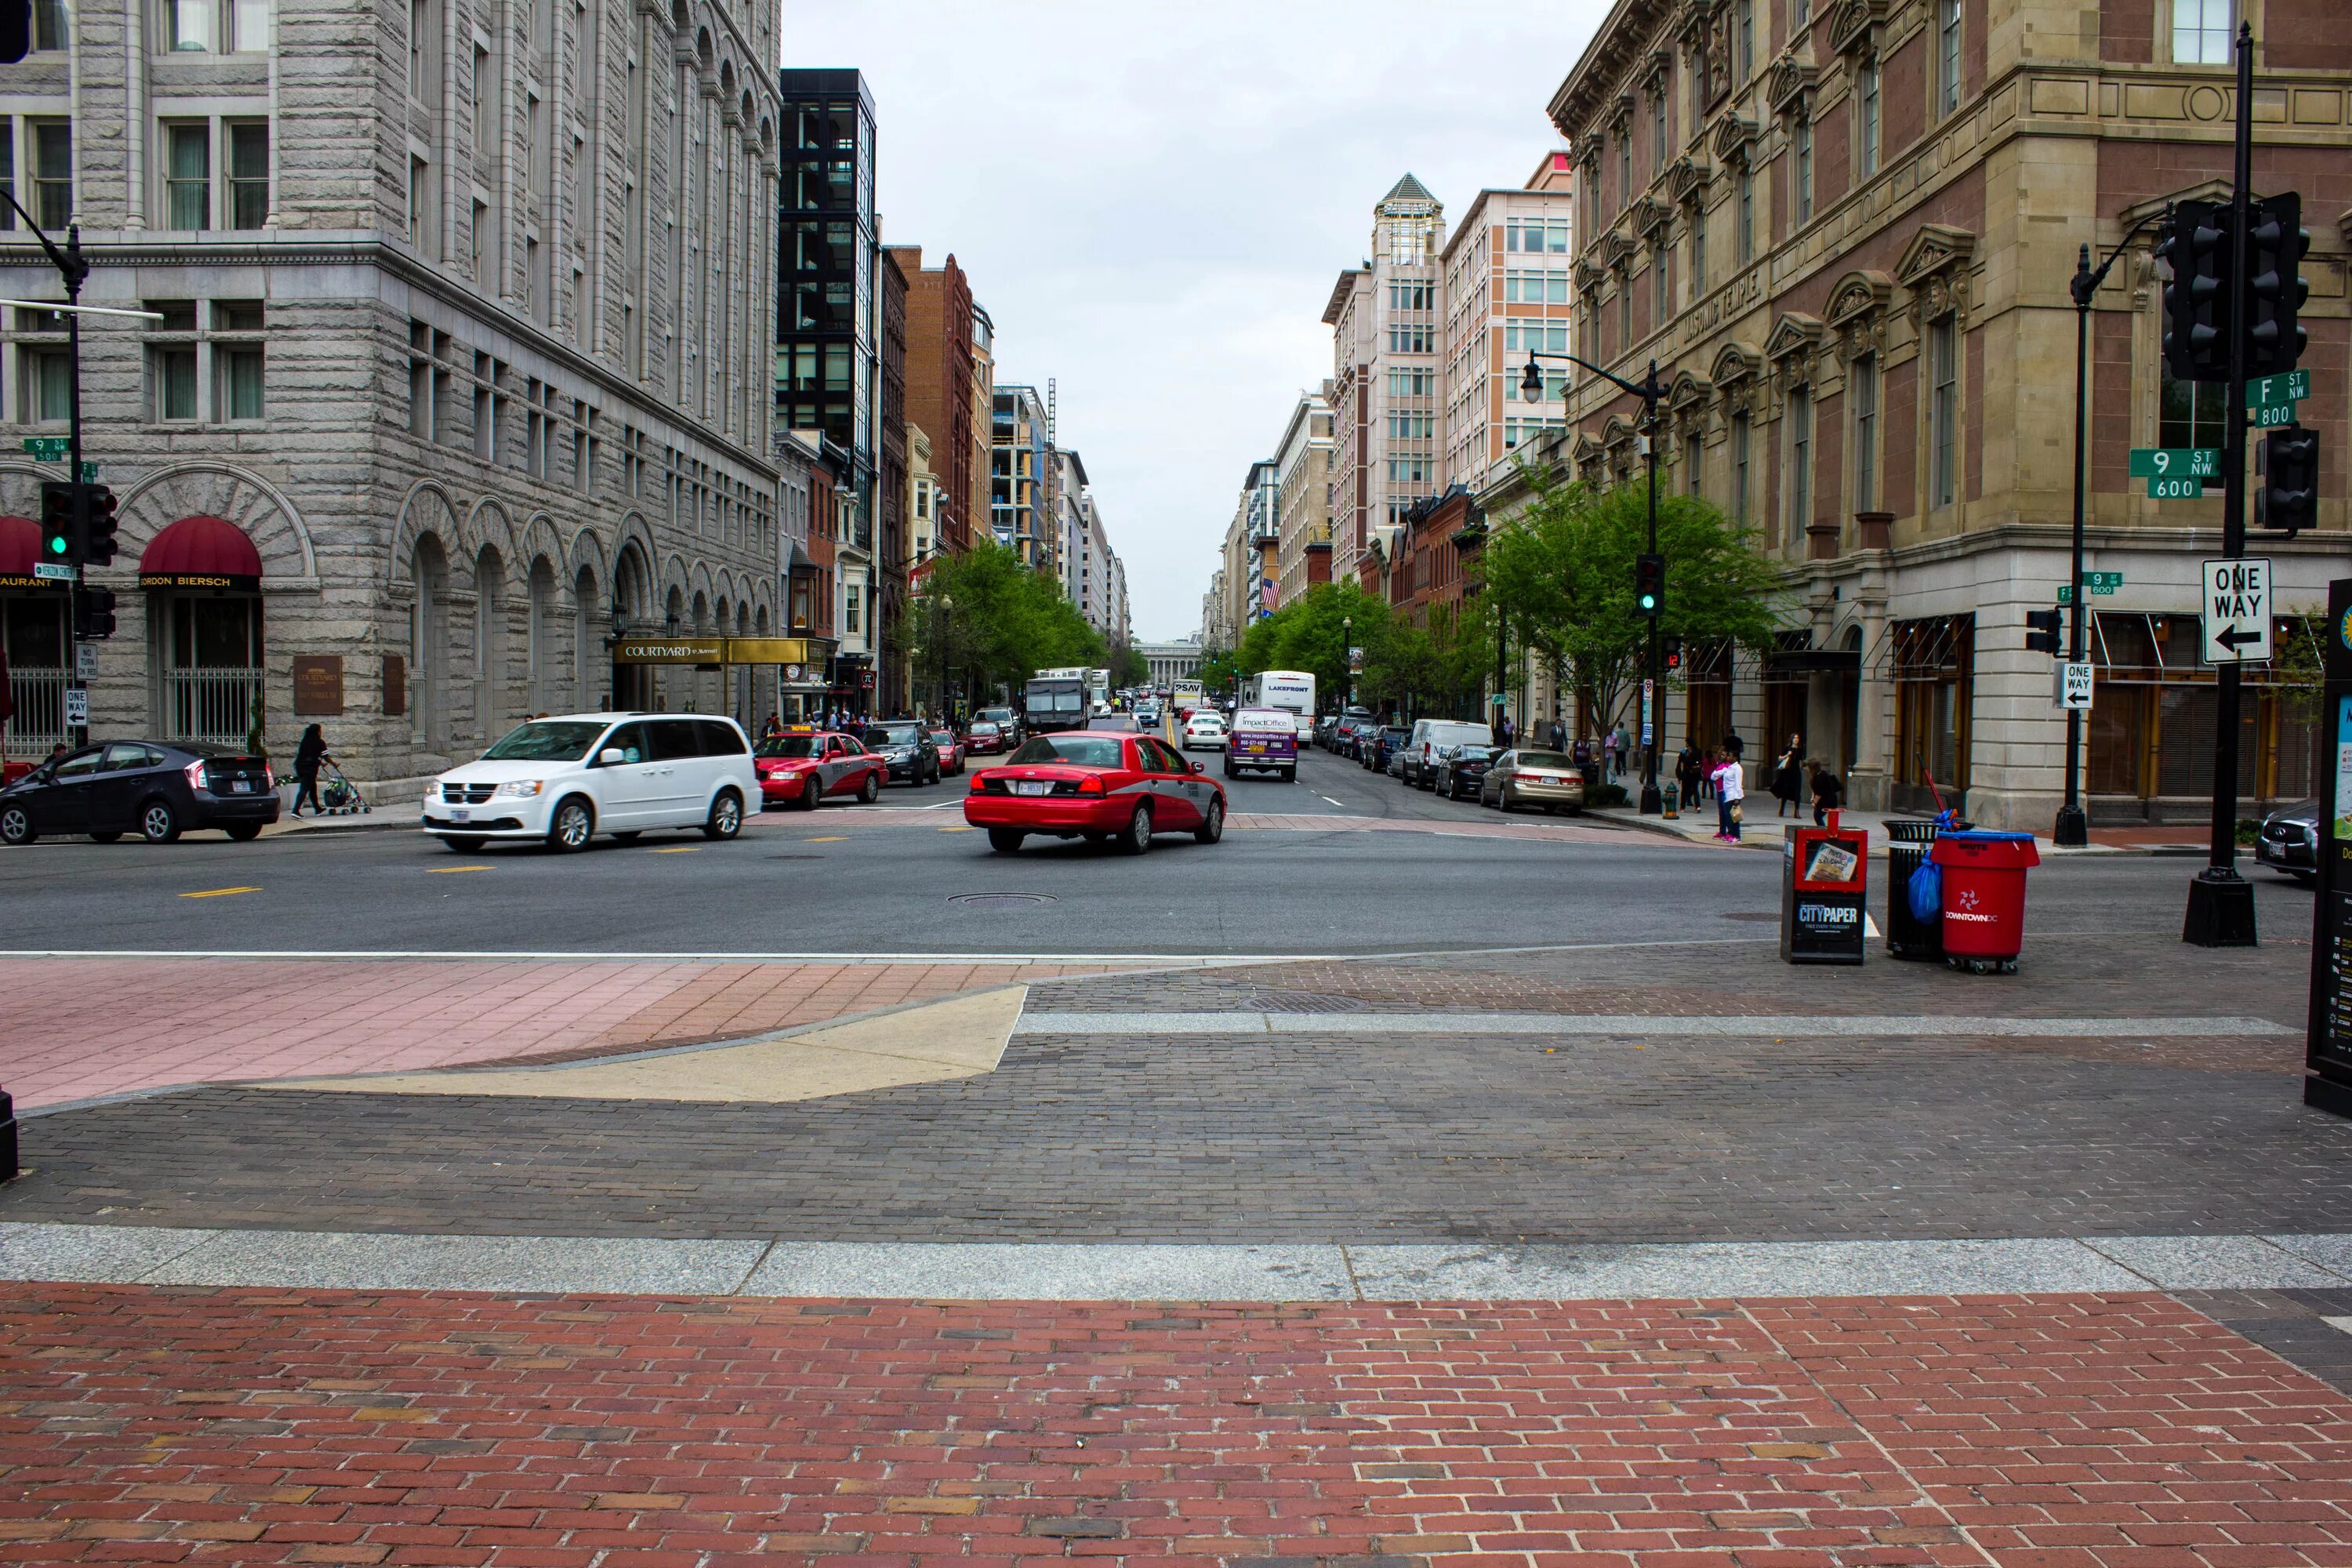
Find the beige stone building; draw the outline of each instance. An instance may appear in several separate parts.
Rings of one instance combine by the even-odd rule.
[[[120,595],[118,634],[99,647],[92,730],[239,744],[256,721],[281,756],[309,721],[382,805],[533,710],[640,705],[764,715],[752,671],[639,661],[640,643],[761,636],[778,629],[778,470],[768,458],[779,105],[775,11],[686,0],[646,5],[519,0],[329,0],[304,5],[90,0],[24,62],[0,68],[0,168],[45,226],[78,222],[93,266],[84,302],[155,311],[158,320],[92,319],[81,340],[86,455],[121,502],[121,555],[91,577]],[[66,655],[60,600],[12,558],[54,466],[0,458],[0,601],[18,712],[10,741],[18,752],[49,739]],[[0,328],[0,447],[66,431],[63,319],[12,307]],[[0,293],[60,299],[56,273],[16,225],[0,237]]]
[[[1331,580],[1332,534],[1331,517],[1335,449],[1328,391],[1332,384],[1326,380],[1321,390],[1302,395],[1292,412],[1276,455],[1277,532],[1276,564],[1277,604],[1294,603],[1316,584]]]
[[[1376,205],[1370,252],[1362,265],[1338,275],[1322,319],[1334,331],[1333,408],[1335,446],[1334,518],[1334,576],[1357,576],[1375,530],[1397,528],[1412,505],[1437,491],[1439,348],[1438,254],[1444,236],[1444,205],[1409,173]]]
[[[2307,424],[2322,432],[2322,533],[2252,543],[2277,560],[2282,609],[2315,607],[2344,566],[2347,231],[2352,220],[2352,64],[2336,0],[1621,0],[1549,106],[1580,163],[1579,352],[1633,378],[1653,358],[1674,386],[1661,447],[1664,484],[1709,497],[1751,525],[1788,573],[1787,632],[1769,656],[1694,648],[1664,743],[1711,742],[1734,725],[1762,752],[1790,731],[1846,771],[1857,804],[1917,806],[1929,775],[1979,823],[2048,829],[2063,790],[2063,716],[2053,707],[2051,659],[2023,647],[2025,611],[2052,605],[2067,574],[2076,322],[2067,289],[2080,244],[2105,252],[2144,215],[2227,184],[2233,86],[2227,44],[2242,9],[2259,40],[2253,178],[2260,190],[2300,190],[2311,235]],[[2085,731],[2093,821],[2201,815],[2212,764],[2214,683],[2197,658],[2197,562],[2218,552],[2221,500],[2151,501],[2126,473],[2129,447],[2219,446],[2219,388],[2172,383],[2160,364],[2160,283],[2144,236],[2111,275],[2094,310],[2088,568],[2121,578],[2091,603],[2097,697]],[[2307,795],[2316,763],[2308,728],[2262,672],[2248,681],[2244,797]],[[1604,482],[1638,474],[1633,401],[1586,377],[1568,400],[1571,433],[1539,448],[1548,461]],[[1516,487],[1506,476],[1485,500],[1507,514]]]

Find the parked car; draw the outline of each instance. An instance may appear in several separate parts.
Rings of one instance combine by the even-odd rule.
[[[251,840],[280,815],[272,770],[264,759],[227,748],[182,742],[115,741],[89,745],[38,765],[0,791],[0,844],[28,845],[43,835],[86,835],[108,844],[132,831],[152,843],[172,843],[186,831],[218,828],[236,840]]]
[[[1389,776],[1403,782],[1404,776],[1403,769],[1405,758],[1411,744],[1411,729],[1395,731],[1395,738],[1386,745],[1381,770]]]
[[[964,742],[960,740],[951,728],[932,728],[928,731],[940,756],[943,773],[961,776],[965,770],[967,753]]]
[[[1390,763],[1401,748],[1409,732],[1408,727],[1398,725],[1380,725],[1370,731],[1359,749],[1359,760],[1367,770],[1388,772]]]
[[[2256,862],[2307,883],[2315,880],[2319,841],[2320,805],[2315,798],[2275,809],[2263,818],[2255,839]]]
[[[1435,784],[1438,750],[1447,746],[1491,744],[1493,731],[1487,725],[1474,722],[1436,720],[1417,721],[1405,745],[1403,767],[1399,776],[1407,785],[1432,790]]]
[[[986,828],[992,849],[1011,854],[1032,834],[1116,844],[1125,853],[1143,854],[1155,832],[1189,831],[1202,844],[1214,844],[1222,838],[1227,808],[1223,788],[1157,737],[1141,734],[1064,732],[1033,738],[1003,763],[975,773],[962,805],[967,823]]]
[[[762,808],[793,806],[814,811],[825,796],[850,795],[868,804],[876,800],[887,775],[887,763],[852,735],[799,727],[761,741],[754,756]]]
[[[1331,748],[1338,720],[1337,715],[1326,714],[1318,717],[1313,721],[1311,732],[1312,743],[1319,748],[1328,750]]]
[[[968,740],[971,731],[983,724],[991,725],[1002,749],[1009,750],[1022,742],[1024,732],[1018,715],[1009,707],[984,707],[976,711],[967,731]]]
[[[1335,726],[1331,748],[1336,754],[1352,759],[1358,758],[1369,735],[1378,728],[1377,721],[1368,714],[1352,713],[1341,716]]]
[[[1238,710],[1225,745],[1224,771],[1226,778],[1237,777],[1242,770],[1274,772],[1286,780],[1296,778],[1298,757],[1298,744],[1294,714],[1290,710],[1272,708],[1244,708]]]
[[[425,791],[420,826],[456,851],[471,852],[488,841],[542,841],[558,852],[582,849],[597,832],[626,839],[654,828],[698,828],[714,840],[736,837],[748,803],[761,795],[750,743],[742,730],[728,718],[599,712],[545,718],[520,724],[474,761],[440,774]]]
[[[937,782],[942,773],[942,761],[927,728],[912,721],[893,721],[867,726],[859,737],[868,750],[879,753],[888,765],[888,778],[919,785]]]
[[[1444,799],[1477,799],[1491,762],[1500,753],[1499,749],[1487,745],[1453,745],[1439,749],[1433,793]]]
[[[1585,781],[1581,771],[1567,754],[1556,751],[1518,748],[1505,751],[1487,770],[1478,796],[1482,805],[1494,805],[1507,814],[1527,804],[1549,812],[1581,813],[1585,800]]]

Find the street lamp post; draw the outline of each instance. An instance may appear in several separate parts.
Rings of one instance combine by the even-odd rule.
[[[939,669],[938,700],[942,722],[952,723],[952,710],[948,691],[949,671],[949,650],[948,646],[952,604],[951,596],[942,593],[938,599],[939,621]]]
[[[1342,634],[1343,697],[1340,711],[1344,714],[1351,704],[1353,667],[1352,651],[1352,616],[1343,615]]]
[[[2086,616],[2084,568],[2086,495],[2087,332],[2093,300],[2110,269],[2142,230],[2170,216],[2168,207],[2137,222],[2095,268],[2092,267],[2090,244],[2080,247],[2077,268],[2068,286],[2077,312],[2077,341],[2068,662],[2079,664],[2086,658]],[[2082,847],[2087,844],[2087,819],[2079,797],[2083,752],[2082,710],[2070,708],[2066,713],[2064,797],[2053,825],[2053,842],[2060,847]]]
[[[1657,460],[1658,406],[1667,389],[1661,384],[1656,360],[1649,360],[1643,382],[1634,384],[1571,354],[1532,352],[1522,378],[1522,393],[1528,401],[1540,402],[1544,379],[1538,360],[1561,360],[1585,369],[1642,400],[1647,486],[1647,553],[1657,555]],[[1650,737],[1644,748],[1644,767],[1639,810],[1643,815],[1659,815],[1664,808],[1657,765],[1665,731],[1664,715],[1665,683],[1662,678],[1661,603],[1648,613],[1647,668],[1652,695],[1646,718]]]

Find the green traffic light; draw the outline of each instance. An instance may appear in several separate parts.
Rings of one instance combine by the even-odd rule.
[[[68,542],[62,536],[52,536],[48,542],[51,552],[59,555],[66,553],[68,549]]]

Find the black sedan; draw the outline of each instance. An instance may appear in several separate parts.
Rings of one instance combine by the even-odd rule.
[[[1498,748],[1465,745],[1445,749],[1441,754],[1433,790],[1440,798],[1480,800],[1486,775],[1495,757],[1500,753]]]
[[[867,750],[882,754],[888,766],[888,777],[919,785],[937,783],[942,775],[942,759],[926,726],[912,721],[894,721],[867,726],[859,736]]]
[[[2266,816],[2259,827],[2255,846],[2257,862],[2307,882],[2316,879],[2320,805],[2314,799],[2278,808]]]
[[[27,845],[42,835],[85,835],[110,843],[132,831],[152,843],[172,843],[188,830],[220,829],[236,840],[251,840],[280,815],[275,782],[266,760],[220,747],[184,742],[120,741],[93,744],[52,759],[0,792],[0,844]]]

